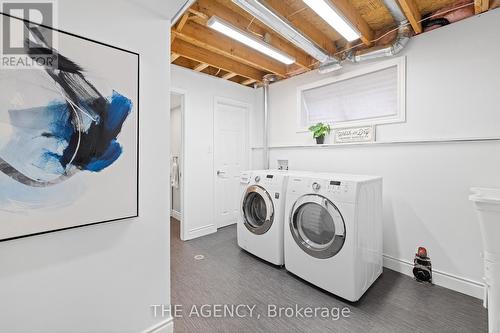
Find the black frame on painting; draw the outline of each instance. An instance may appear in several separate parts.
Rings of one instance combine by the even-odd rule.
[[[12,237],[0,239],[1,242],[29,237],[78,228],[96,225],[110,222],[121,221],[139,217],[139,188],[140,184],[139,180],[140,176],[139,162],[140,152],[140,88],[140,55],[139,53],[115,46],[75,34],[59,29],[54,28],[46,25],[40,24],[1,12],[0,15],[11,18],[23,21],[23,22],[33,24],[50,30],[97,44],[108,47],[137,56],[137,124],[137,153],[136,168],[137,172],[136,187],[137,188],[136,195],[136,214],[134,215],[113,219],[88,223],[75,226],[68,227],[34,233]]]

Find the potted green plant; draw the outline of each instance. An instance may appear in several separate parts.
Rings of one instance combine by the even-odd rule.
[[[326,135],[329,134],[331,129],[329,124],[321,123],[316,123],[318,124],[309,127],[309,131],[313,133],[313,138],[315,138],[318,145],[319,144],[323,144]]]

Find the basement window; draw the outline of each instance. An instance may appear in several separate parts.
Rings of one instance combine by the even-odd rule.
[[[346,73],[340,74],[324,80],[303,86],[298,88],[298,96],[299,110],[298,119],[299,131],[306,131],[309,126],[319,122],[328,123],[333,127],[363,126],[401,122],[405,122],[405,58],[398,58],[368,66]]]

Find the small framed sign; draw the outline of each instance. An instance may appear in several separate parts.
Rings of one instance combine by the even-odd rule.
[[[375,142],[375,126],[364,126],[362,127],[342,128],[334,130],[334,142],[339,144],[348,143],[354,143]]]

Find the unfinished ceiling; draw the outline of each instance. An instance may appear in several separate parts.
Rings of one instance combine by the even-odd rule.
[[[230,0],[198,0],[185,12],[171,29],[171,62],[177,65],[249,86],[261,82],[266,74],[274,74],[282,79],[303,73],[317,68],[319,64],[317,60],[262,23]],[[360,40],[349,43],[301,0],[261,0],[288,21],[298,30],[331,56],[337,58],[342,57],[343,51],[349,49],[360,49],[389,42],[386,37],[378,39],[398,25],[382,0],[330,0],[361,33]],[[415,34],[419,34],[436,27],[425,27],[426,19],[446,18],[451,22],[486,11],[498,5],[499,0],[464,0],[397,0]],[[207,22],[212,16],[216,16],[240,29],[251,33],[254,37],[265,41],[274,47],[295,58],[295,64],[285,65],[255,50],[208,27]]]

